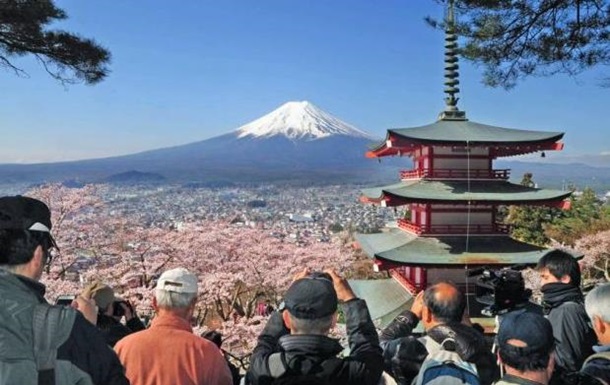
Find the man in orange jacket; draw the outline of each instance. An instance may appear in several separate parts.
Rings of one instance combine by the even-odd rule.
[[[193,385],[232,385],[232,380],[230,371],[220,350],[211,342],[193,334],[190,322],[197,299],[197,277],[182,267],[164,272],[157,282],[153,304],[157,314],[153,320],[149,329],[129,335],[118,342],[115,349],[126,370],[126,374],[132,385],[159,385],[170,384]]]

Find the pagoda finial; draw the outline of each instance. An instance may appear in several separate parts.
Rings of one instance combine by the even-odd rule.
[[[459,68],[457,50],[458,46],[457,42],[458,38],[456,32],[454,9],[454,0],[448,0],[448,5],[447,14],[445,22],[445,72],[444,91],[446,95],[445,100],[446,107],[444,111],[439,115],[439,119],[444,120],[465,120],[465,112],[458,110],[457,103],[459,99],[456,95],[459,91]]]

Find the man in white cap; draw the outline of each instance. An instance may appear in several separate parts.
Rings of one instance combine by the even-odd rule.
[[[190,322],[194,311],[197,299],[198,285],[197,277],[184,268],[177,268],[163,273],[158,281],[152,303],[156,313],[149,329],[129,335],[118,342],[115,349],[126,370],[126,374],[132,385],[161,385],[165,384],[198,385],[232,385],[232,380],[230,371],[220,350],[211,342],[193,334]]]

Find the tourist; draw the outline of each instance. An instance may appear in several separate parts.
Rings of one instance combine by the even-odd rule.
[[[22,196],[0,197],[0,340],[2,344],[0,351],[0,384],[72,384],[77,383],[103,385],[128,384],[121,365],[114,351],[107,346],[102,336],[94,325],[97,313],[94,301],[80,296],[76,298],[74,304],[80,311],[64,306],[50,306],[44,298],[46,287],[39,282],[45,268],[51,261],[51,250],[57,246],[50,233],[52,227],[50,210],[43,202]]]
[[[585,303],[586,311],[592,322],[593,327],[598,339],[599,345],[594,347],[596,354],[589,356],[580,372],[585,376],[594,378],[606,384],[610,384],[610,282],[597,287],[586,296]]]
[[[414,300],[410,310],[406,310],[397,316],[380,334],[381,344],[384,351],[384,370],[392,375],[399,384],[410,384],[419,373],[422,365],[429,355],[441,349],[440,345],[450,337],[452,341],[452,347],[462,361],[474,364],[481,384],[490,384],[499,377],[499,370],[489,345],[480,330],[469,324],[465,317],[466,300],[462,292],[456,287],[450,283],[440,282],[419,293]],[[426,336],[420,339],[415,337],[411,334],[421,320]]]
[[[197,302],[198,284],[197,277],[184,268],[177,268],[163,273],[157,282],[153,303],[156,314],[147,330],[131,334],[119,341],[115,347],[121,361],[125,367],[127,376],[132,385],[172,384],[191,385],[232,385],[231,374],[223,356],[215,344],[194,334],[190,322]]]
[[[322,384],[326,383],[339,384],[378,384],[382,371],[382,357],[377,335],[364,300],[358,299],[345,279],[338,276],[336,272],[329,270],[324,273],[310,273],[305,271],[298,275],[285,294],[283,307],[272,314],[260,336],[251,358],[250,368],[246,376],[246,383],[257,385],[271,384],[280,381],[287,383],[294,381]],[[328,337],[329,330],[336,324],[338,303],[342,304],[346,325],[350,354],[343,359],[336,356],[344,350],[337,340]]]
[[[500,325],[497,336],[498,350],[500,361],[504,368],[504,374],[501,380],[495,383],[499,385],[519,384],[524,385],[545,385],[549,383],[555,365],[554,358],[554,341],[553,332],[550,322],[542,316],[532,312],[514,312],[506,315]]]
[[[90,298],[94,300],[98,308],[97,326],[101,331],[108,345],[114,347],[117,342],[124,337],[132,333],[145,329],[144,325],[138,317],[132,306],[126,301],[115,297],[114,290],[108,285],[96,281],[86,287],[83,291],[83,296]],[[125,318],[125,326],[120,322],[123,317]]]
[[[542,302],[544,312],[551,324],[556,343],[555,348],[555,355],[556,365],[551,384],[568,384],[581,367],[586,357],[593,353],[592,348],[596,340],[591,324],[584,307],[584,301],[580,286],[581,278],[579,265],[573,255],[558,249],[547,254],[539,260],[537,267],[541,280],[543,297]]]

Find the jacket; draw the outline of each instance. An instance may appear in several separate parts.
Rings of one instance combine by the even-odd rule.
[[[412,332],[419,322],[419,320],[412,311],[406,310],[394,319],[381,333],[380,337],[384,360],[384,370],[392,374],[399,384],[410,384],[417,375],[428,353],[425,347],[416,337],[412,336]],[[448,337],[452,337],[456,343],[456,351],[464,361],[470,362],[476,365],[481,384],[488,385],[499,378],[499,369],[491,349],[484,336],[480,331],[472,327],[458,323],[438,325],[426,331],[427,335],[439,344]]]
[[[550,383],[563,383],[558,378],[564,373],[578,372],[586,358],[593,353],[592,347],[596,342],[596,337],[584,307],[582,294],[579,288],[572,285],[561,283],[550,283],[542,286],[543,300],[543,309],[552,326],[556,344],[555,351],[556,368],[554,378]]]
[[[127,376],[133,385],[162,385],[169,384],[192,385],[232,385],[232,377],[224,357],[218,347],[211,342],[192,333],[192,328],[187,320],[171,314],[164,314],[155,316],[149,329],[128,335],[122,339],[116,344],[115,348],[121,361],[125,367]]]
[[[291,335],[282,320],[281,313],[276,312],[272,314],[260,336],[251,358],[250,368],[246,376],[246,383],[257,385],[264,385],[271,384],[274,378],[269,365],[269,359],[272,354],[278,352],[284,355],[284,360],[288,370],[292,373],[315,375],[325,379],[332,384],[356,384],[369,385],[378,384],[382,371],[382,355],[377,334],[364,299],[354,299],[342,304],[345,317],[350,353],[345,359],[336,357],[343,349],[337,340],[321,335]]]
[[[97,326],[100,330],[107,344],[114,347],[119,340],[132,333],[139,331],[144,330],[145,326],[139,318],[135,316],[124,325],[113,317],[103,314],[99,314],[98,317]]]
[[[608,358],[599,358],[587,359],[580,373],[586,376],[591,377],[605,381],[605,383],[610,383],[610,344],[606,345],[594,347],[594,350],[598,353],[607,352],[605,353],[609,355]]]
[[[81,313],[73,309],[67,308],[64,311],[75,312],[74,321],[68,337],[57,349],[57,370],[61,370],[69,365],[69,371],[82,378],[83,384],[90,383],[97,385],[128,385],[129,383],[123,372],[123,368],[114,352],[106,343],[97,328],[84,318]],[[0,269],[0,298],[2,303],[0,307],[0,319],[8,319],[7,316],[15,316],[21,324],[0,323],[0,340],[4,340],[3,333],[11,333],[19,336],[23,343],[29,345],[25,341],[32,341],[32,317],[34,307],[41,304],[51,307],[44,298],[46,288],[43,284],[25,277]],[[11,307],[16,306],[17,302],[20,307],[19,314],[10,315]],[[16,302],[11,306],[10,301]]]

